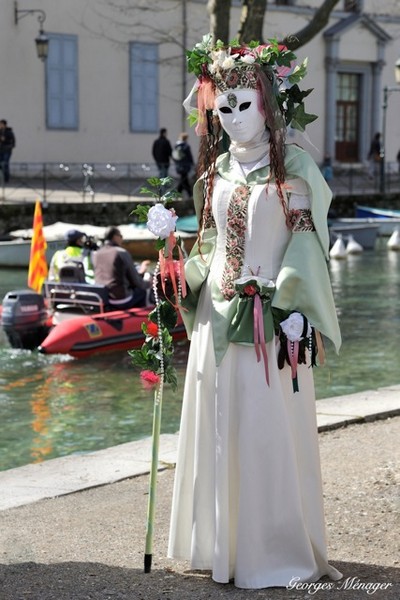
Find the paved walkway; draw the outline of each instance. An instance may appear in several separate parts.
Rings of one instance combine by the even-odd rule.
[[[149,471],[150,439],[120,446],[82,456],[57,459],[0,473],[0,600],[304,600],[315,597],[320,600],[398,600],[400,596],[400,576],[398,546],[398,442],[400,435],[400,403],[400,385],[349,396],[317,401],[317,407],[329,556],[333,565],[343,573],[343,580],[332,582],[325,578],[316,583],[264,590],[245,590],[236,588],[232,583],[221,585],[212,581],[209,572],[191,570],[187,562],[167,559],[167,544],[177,436],[162,436],[158,483],[151,573],[144,574],[143,565],[149,476],[139,476]]]
[[[56,497],[87,489],[112,483],[140,475],[148,473],[150,468],[151,452],[151,437],[139,441],[123,444],[107,449],[82,455],[54,459],[38,464],[32,464],[0,472],[0,510],[13,508],[48,498]],[[400,386],[389,387],[316,401],[318,431],[331,430],[354,423],[365,422],[400,414]],[[160,469],[172,467],[176,461],[177,435],[163,434],[160,441],[159,465]]]
[[[0,205],[5,204],[34,203],[38,198],[45,203],[59,203],[63,204],[80,203],[90,204],[95,203],[132,202],[146,200],[146,196],[140,194],[140,190],[145,181],[140,180],[136,180],[124,191],[114,186],[100,186],[92,192],[84,192],[76,185],[76,189],[58,186],[54,188],[49,188],[43,189],[39,181],[30,180],[29,185],[23,184],[13,183],[5,188],[0,188]]]

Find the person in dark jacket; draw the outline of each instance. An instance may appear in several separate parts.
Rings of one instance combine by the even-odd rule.
[[[369,151],[368,156],[369,165],[368,170],[369,179],[373,179],[379,172],[379,164],[382,160],[381,153],[381,135],[378,131],[374,136],[371,142]]]
[[[110,227],[106,233],[104,245],[93,255],[95,281],[96,285],[103,285],[108,289],[110,306],[115,310],[126,309],[146,305],[146,290],[151,289],[151,282],[143,278],[145,268],[147,268],[147,262],[145,260],[146,266],[138,271],[128,251],[121,246],[123,240],[120,230],[116,227]]]
[[[157,165],[159,172],[159,178],[165,178],[168,176],[168,172],[170,164],[170,160],[172,152],[172,148],[170,143],[167,137],[167,131],[165,128],[161,128],[159,137],[153,142],[152,153],[153,157]]]
[[[6,120],[2,119],[0,122],[0,167],[2,171],[4,183],[9,182],[10,176],[9,163],[13,149],[15,146],[16,142],[14,133],[11,127],[9,127]]]
[[[188,134],[184,132],[180,134],[180,135],[173,151],[172,156],[175,163],[176,171],[180,178],[177,188],[177,191],[181,193],[185,190],[190,198],[192,195],[192,187],[189,181],[189,174],[194,164],[191,149],[187,141],[188,139]]]

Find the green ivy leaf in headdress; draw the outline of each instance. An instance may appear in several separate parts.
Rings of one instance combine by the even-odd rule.
[[[293,71],[288,77],[288,79],[289,83],[293,84],[297,83],[303,79],[307,73],[307,70],[308,60],[306,57],[301,64],[296,66]]]
[[[318,116],[314,114],[306,113],[305,109],[303,104],[299,104],[293,111],[293,116],[290,123],[291,127],[298,130],[302,132],[305,131],[305,127],[310,123],[316,120]]]

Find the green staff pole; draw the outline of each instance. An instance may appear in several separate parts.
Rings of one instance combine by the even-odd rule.
[[[147,526],[145,550],[144,561],[144,572],[148,574],[151,570],[152,558],[152,551],[154,526],[156,495],[158,464],[159,445],[162,407],[163,384],[162,380],[157,391],[155,392],[154,401],[153,421],[152,440],[152,454],[149,487],[149,492],[147,516]]]

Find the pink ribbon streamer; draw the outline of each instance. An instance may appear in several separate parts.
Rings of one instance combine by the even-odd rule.
[[[294,342],[287,340],[287,346],[288,354],[290,362],[292,377],[292,379],[295,379],[297,375],[297,369],[299,349],[299,343],[298,341]]]
[[[254,341],[256,354],[257,358],[257,362],[260,362],[262,354],[264,364],[266,381],[269,387],[269,377],[268,360],[265,339],[263,316],[262,303],[261,299],[259,294],[255,294],[254,299],[253,317],[254,327]]]
[[[178,294],[177,275],[179,279],[181,287],[181,295],[184,299],[187,293],[186,283],[184,275],[184,263],[182,250],[177,244],[174,232],[172,232],[166,240],[165,253],[161,248],[159,255],[161,283],[164,294],[166,298],[176,310],[182,308],[177,304],[168,299],[165,292],[165,279],[170,279],[175,297],[178,300]],[[177,246],[179,258],[177,262],[173,260],[173,249]]]

